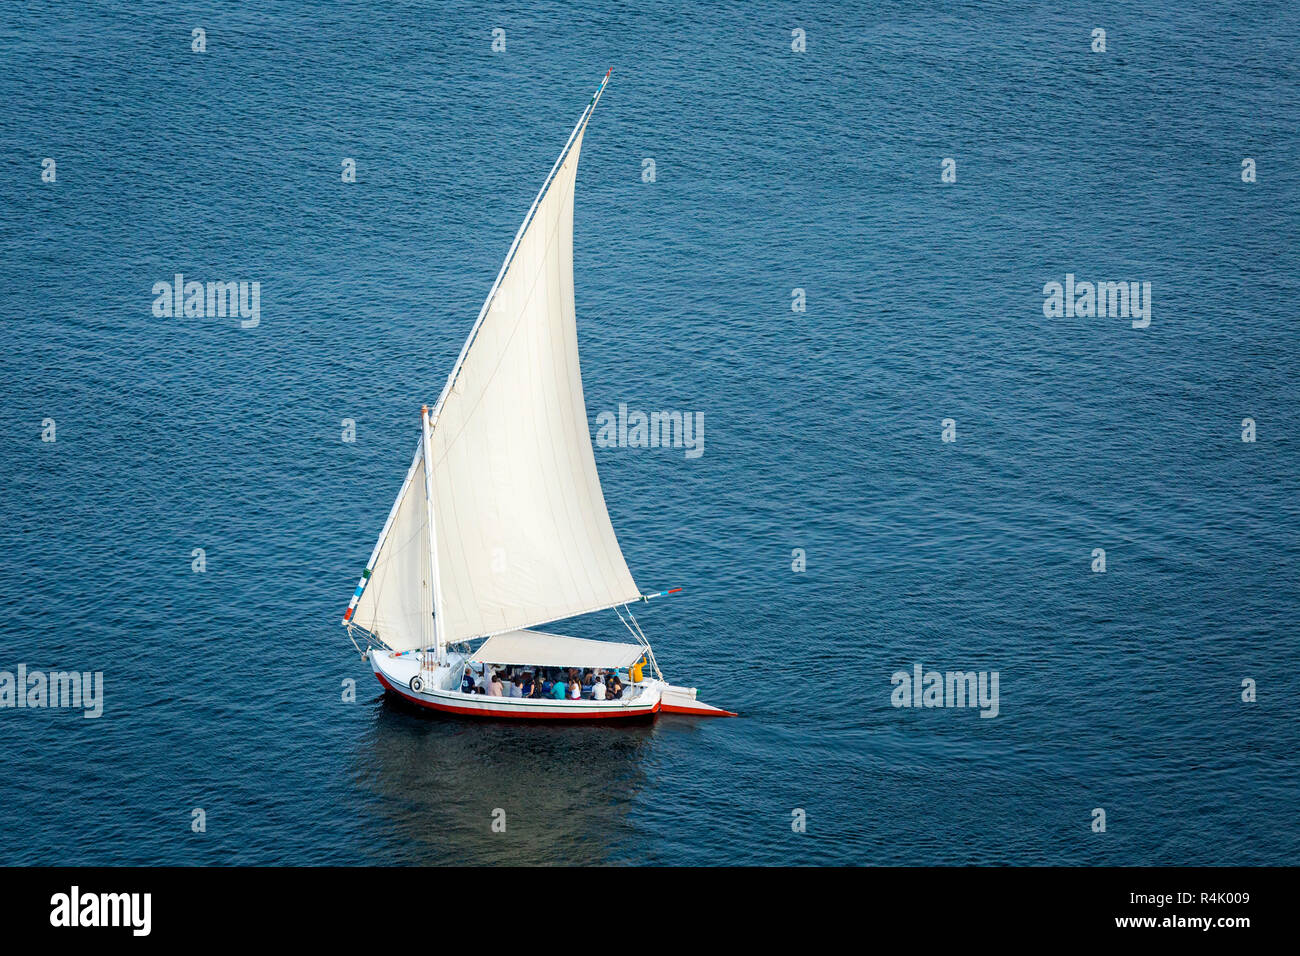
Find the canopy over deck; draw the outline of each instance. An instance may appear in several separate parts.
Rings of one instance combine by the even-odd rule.
[[[519,630],[489,637],[471,657],[475,661],[494,664],[617,669],[631,666],[646,652],[642,645],[591,640],[530,630]]]

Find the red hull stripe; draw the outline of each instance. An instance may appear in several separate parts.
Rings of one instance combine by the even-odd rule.
[[[382,674],[375,672],[378,679],[385,688],[398,694],[408,701],[430,709],[464,715],[510,718],[557,719],[603,719],[651,716],[662,708],[660,702],[652,709],[642,709],[629,712],[609,711],[585,712],[558,712],[552,713],[458,707],[453,705],[436,703],[412,696],[402,691],[386,679]]]

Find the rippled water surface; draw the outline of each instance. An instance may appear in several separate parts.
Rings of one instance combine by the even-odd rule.
[[[347,3],[6,5],[0,12],[0,466],[0,565],[5,573],[0,668],[103,670],[105,714],[0,709],[0,863],[1295,863],[1300,503],[1296,491],[1298,13],[1294,4],[1097,4],[1076,15],[1045,4],[687,5],[652,0],[632,5]],[[615,528],[641,589],[686,588],[640,613],[667,675],[741,718],[599,727],[481,725],[408,713],[387,701],[337,624],[408,464],[421,403],[435,398],[524,211],[599,78],[615,72],[585,139],[576,203],[575,273],[587,408],[703,411],[706,453],[609,448],[596,453]],[[261,282],[261,323],[153,317],[151,286],[174,275]],[[923,666],[1000,672],[1000,713],[891,707],[891,673]],[[1150,281],[1153,321],[1043,317],[1043,284],[1065,277]],[[613,613],[570,623],[571,634],[617,637]],[[207,53],[190,52],[191,28],[206,28]],[[958,182],[940,183],[943,158],[956,158]],[[342,158],[357,160],[357,183],[341,183]],[[1092,809],[1107,809],[1107,833],[1091,833]],[[1107,53],[1088,49],[1096,26],[1107,29]],[[1258,182],[1241,182],[1242,158],[1256,159]],[[792,28],[807,30],[807,52],[790,51]],[[42,158],[57,160],[57,182],[40,181]],[[807,834],[791,832],[792,809],[807,811]],[[1107,573],[1091,573],[1093,548],[1106,549]],[[507,833],[490,832],[493,809],[507,811]],[[206,549],[207,572],[191,572],[192,549]]]

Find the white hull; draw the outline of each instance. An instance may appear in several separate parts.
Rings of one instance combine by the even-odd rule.
[[[722,716],[735,716],[726,711],[695,701],[694,689],[674,687],[661,680],[649,679],[630,685],[624,697],[615,701],[497,697],[460,691],[460,678],[465,657],[458,654],[450,655],[447,665],[432,669],[422,668],[418,652],[397,653],[385,650],[372,650],[369,655],[371,666],[382,686],[412,704],[442,712],[474,717],[534,719],[609,719],[649,717],[662,712]],[[414,688],[411,683],[418,677],[419,681]]]
[[[448,667],[421,671],[421,663],[416,653],[396,654],[392,651],[376,651],[370,653],[371,666],[382,686],[413,704],[439,711],[477,717],[540,719],[607,719],[651,716],[659,711],[662,681],[646,680],[629,688],[630,694],[621,699],[609,701],[498,697],[465,693],[459,689],[462,655],[451,655]],[[410,682],[418,676],[420,680],[419,690],[413,689]]]

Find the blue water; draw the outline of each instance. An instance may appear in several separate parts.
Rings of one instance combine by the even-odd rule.
[[[1075,14],[1048,4],[690,5],[654,0],[633,5],[353,3],[6,5],[0,10],[0,424],[3,668],[103,670],[105,714],[0,709],[0,863],[1284,864],[1297,861],[1300,507],[1296,429],[1300,16],[1294,4],[1094,4]],[[408,464],[421,402],[434,399],[535,191],[606,67],[615,72],[586,137],[576,201],[575,270],[587,408],[703,411],[707,450],[598,448],[604,492],[629,565],[643,590],[686,589],[639,614],[668,676],[742,717],[621,727],[479,725],[412,714],[387,701],[337,624]],[[151,286],[174,275],[261,282],[261,322],[153,317]],[[890,676],[915,665],[1000,672],[1000,711],[893,708]],[[1042,286],[1066,275],[1152,283],[1151,327],[1116,318],[1044,318]],[[571,622],[569,633],[617,638],[613,613]],[[190,52],[190,29],[207,29],[207,53]],[[791,52],[791,28],[807,30],[807,52]],[[943,158],[956,158],[957,183],[940,182]],[[1107,29],[1107,53],[1088,49],[1096,26]],[[357,160],[357,183],[340,182],[343,158]],[[1258,182],[1241,182],[1242,158],[1256,159]],[[57,182],[40,181],[42,158],[56,159]],[[356,443],[340,441],[342,419],[357,421]],[[491,52],[492,28],[506,29],[506,52]]]

